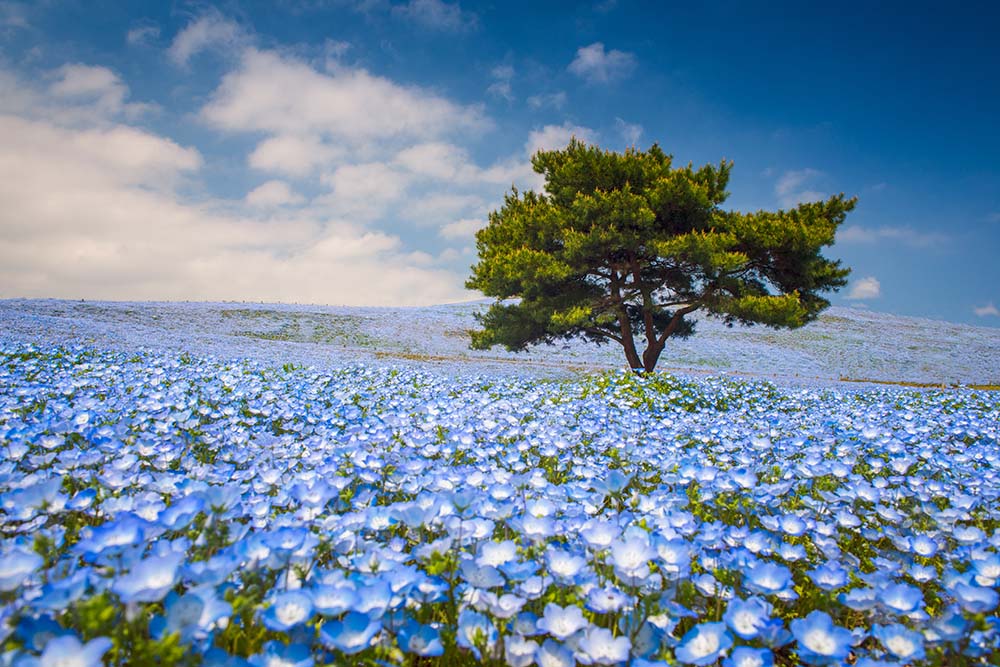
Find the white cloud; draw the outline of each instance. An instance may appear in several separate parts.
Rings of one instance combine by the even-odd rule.
[[[537,110],[548,107],[559,110],[566,104],[567,96],[565,92],[561,91],[557,91],[552,93],[543,93],[531,96],[527,98],[527,102],[530,108]]]
[[[871,244],[885,241],[901,243],[913,247],[932,247],[946,243],[950,240],[947,235],[937,232],[921,232],[909,227],[885,226],[873,228],[862,227],[858,225],[850,225],[839,230],[836,237],[837,242]]]
[[[460,219],[445,225],[440,228],[439,233],[443,238],[451,240],[466,240],[471,239],[478,230],[486,226],[486,221],[481,219]]]
[[[94,104],[101,113],[112,115],[122,111],[127,93],[127,88],[115,73],[104,67],[90,66],[78,63],[64,65],[56,71],[57,79],[49,86],[49,93],[57,98],[77,104],[82,102]]]
[[[869,276],[854,282],[847,296],[848,299],[857,300],[863,300],[876,298],[881,295],[881,288],[880,283],[875,277]]]
[[[304,198],[292,190],[288,183],[278,180],[272,180],[266,182],[250,191],[246,197],[247,204],[260,208],[272,208],[304,202]]]
[[[478,26],[478,17],[473,13],[463,10],[458,3],[449,3],[442,0],[410,0],[406,3],[392,7],[393,15],[413,22],[427,28],[449,32],[461,32],[473,30]]]
[[[792,208],[802,203],[818,201],[827,198],[824,193],[811,188],[813,183],[824,176],[823,172],[810,168],[799,170],[786,171],[778,180],[775,186],[775,192],[782,207],[787,208]]]
[[[996,317],[1000,316],[1000,309],[991,301],[983,306],[974,308],[973,310],[974,314],[980,317]]]
[[[243,299],[324,303],[416,305],[458,300],[465,296],[460,275],[434,267],[391,234],[364,228],[309,207],[253,210],[245,201],[187,201],[179,187],[202,167],[200,152],[145,130],[104,119],[88,127],[61,126],[44,117],[50,108],[63,108],[75,99],[14,78],[23,95],[17,102],[22,111],[0,113],[0,182],[0,288],[5,296],[117,299]],[[280,186],[271,186],[271,202],[277,202]],[[266,189],[249,198],[266,201]],[[297,199],[289,187],[287,200]],[[0,82],[13,79],[3,72]]]
[[[7,28],[28,28],[27,12],[25,7],[22,3],[8,2],[0,2],[0,26]]]
[[[130,29],[126,34],[126,41],[129,45],[138,46],[148,44],[152,42],[158,38],[160,34],[160,27],[150,24],[138,25]]]
[[[625,121],[621,118],[615,118],[615,125],[617,130],[628,146],[636,146],[643,132],[643,127],[639,124],[630,123]]]
[[[435,94],[415,87],[405,87],[361,69],[340,67],[329,73],[320,72],[304,62],[268,51],[246,49],[238,68],[226,75],[209,102],[201,111],[202,117],[213,126],[230,131],[259,132],[281,135],[330,137],[355,146],[374,141],[436,137],[456,131],[488,129],[491,125],[479,108],[461,106]]]
[[[602,42],[596,42],[587,46],[579,48],[574,59],[569,66],[569,71],[579,77],[591,83],[605,83],[628,76],[635,67],[636,62],[634,54],[613,49],[607,52]]]
[[[513,67],[509,65],[500,65],[492,69],[491,76],[494,81],[487,89],[487,93],[492,96],[510,101],[514,99],[512,91],[512,82],[515,72]]]
[[[248,164],[258,170],[275,172],[298,177],[303,177],[314,171],[318,167],[328,166],[345,156],[346,151],[315,136],[298,136],[289,134],[271,137],[261,142],[248,157]]]
[[[538,130],[532,131],[525,146],[525,150],[528,155],[533,155],[540,150],[552,150],[565,148],[571,138],[575,138],[586,143],[596,143],[598,135],[594,130],[586,127],[571,124],[567,122],[561,125],[548,125]]]
[[[484,215],[486,211],[485,201],[476,194],[462,194],[446,192],[435,192],[409,200],[401,216],[421,226],[440,226],[444,220],[453,220],[459,217],[475,215]]]
[[[168,50],[168,57],[177,65],[186,66],[195,55],[207,50],[214,50],[228,52],[243,46],[250,40],[247,32],[238,24],[224,17],[215,9],[203,14],[189,24],[177,34]]]

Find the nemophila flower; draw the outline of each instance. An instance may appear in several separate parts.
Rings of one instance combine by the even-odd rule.
[[[980,528],[974,526],[956,526],[952,531],[952,536],[959,544],[972,545],[987,541],[985,534]]]
[[[320,614],[332,616],[338,616],[355,607],[360,600],[359,596],[354,587],[348,584],[332,585],[319,584],[310,589],[310,593],[315,610]]]
[[[925,558],[931,558],[935,556],[938,551],[938,545],[936,541],[930,537],[925,535],[920,535],[911,538],[910,548],[913,553]]]
[[[532,560],[527,561],[510,561],[500,565],[500,570],[510,581],[515,582],[523,581],[535,575],[540,570],[540,565]]]
[[[114,520],[101,525],[94,528],[75,545],[75,549],[87,558],[92,559],[96,556],[108,553],[115,554],[119,553],[126,548],[139,544],[144,540],[148,530],[148,523],[134,515],[126,514]]]
[[[772,609],[771,605],[760,598],[752,597],[745,600],[735,597],[729,601],[723,620],[738,636],[744,639],[751,639],[755,637],[769,620]]]
[[[33,600],[34,607],[54,611],[61,611],[82,597],[89,583],[91,568],[81,568],[65,578],[51,581],[43,586],[40,597]]]
[[[1000,596],[991,588],[970,585],[959,583],[949,590],[965,611],[972,613],[985,613],[994,610],[1000,602]]]
[[[272,598],[268,607],[260,616],[261,620],[268,629],[277,632],[286,632],[296,626],[309,620],[313,613],[313,606],[312,597],[305,591],[298,590],[280,593]]]
[[[826,612],[814,611],[804,618],[793,619],[790,624],[791,631],[797,643],[799,659],[811,665],[822,665],[838,663],[848,655],[853,641],[853,634],[848,630],[833,624],[832,618]]]
[[[255,667],[313,667],[315,662],[309,645],[295,643],[287,645],[278,641],[269,641],[264,644],[260,653],[250,656],[247,662]]]
[[[1000,577],[1000,554],[989,552],[976,557],[974,554],[971,564],[975,574],[976,583],[982,586],[995,586]]]
[[[792,536],[800,536],[804,534],[808,528],[808,524],[800,517],[794,514],[787,514],[779,517],[779,525],[781,530],[786,534]]]
[[[611,546],[611,561],[618,576],[630,584],[635,585],[650,575],[649,561],[656,556],[647,538],[641,537],[631,537],[627,539],[614,541]]]
[[[179,634],[183,642],[188,643],[195,639],[203,639],[218,625],[222,625],[232,612],[230,604],[218,597],[216,589],[210,585],[203,585],[192,589],[181,596],[171,591],[164,600],[165,616],[154,617],[150,623],[150,632],[155,637],[160,638],[167,634]]]
[[[481,650],[491,650],[498,638],[498,633],[496,628],[486,616],[470,609],[464,609],[459,615],[456,640],[459,646],[471,650],[478,659],[482,659]]]
[[[910,630],[901,624],[883,625],[876,624],[872,630],[872,635],[893,655],[907,662],[923,659],[924,655],[924,638],[920,633]]]
[[[186,527],[197,515],[197,514],[205,509],[205,502],[202,498],[193,496],[186,496],[173,504],[159,513],[156,519],[158,523],[170,530],[180,530]]]
[[[846,585],[848,581],[848,574],[845,568],[837,561],[828,561],[814,569],[807,571],[807,575],[816,586],[824,590],[833,591]]]
[[[487,565],[478,565],[472,560],[466,560],[461,563],[460,568],[463,579],[472,586],[477,588],[486,589],[503,586],[505,582],[501,574],[495,567]]]
[[[774,661],[774,657],[772,652],[765,648],[754,648],[741,646],[734,649],[729,657],[725,658],[722,663],[723,667],[773,667]]]
[[[561,644],[551,639],[546,639],[538,649],[535,655],[535,661],[539,667],[575,667],[576,663],[576,658],[572,650]]]
[[[873,608],[878,600],[879,591],[873,588],[855,588],[838,595],[838,601],[842,604],[857,611],[865,611]]]
[[[620,531],[616,525],[611,522],[595,518],[587,521],[579,532],[581,536],[588,546],[593,549],[599,551],[609,548],[614,540],[620,536]]]
[[[733,640],[726,628],[726,623],[701,623],[691,628],[681,639],[675,650],[675,657],[682,663],[695,665],[708,665],[718,660],[733,644]]]
[[[751,567],[746,574],[745,586],[750,590],[765,595],[777,595],[791,591],[792,581],[791,572],[787,567],[770,562],[761,562]]]
[[[691,545],[685,540],[680,538],[670,539],[660,539],[653,540],[660,567],[662,571],[674,577],[686,576],[689,570],[691,555]]]
[[[527,667],[536,663],[536,654],[539,647],[538,643],[521,635],[515,634],[504,637],[504,655],[506,663],[509,667]]]
[[[371,618],[365,614],[351,611],[347,613],[342,619],[328,621],[323,624],[319,633],[320,640],[328,649],[341,651],[350,655],[356,654],[369,646],[374,638],[382,628],[381,620]]]
[[[605,614],[619,611],[628,601],[628,597],[616,588],[610,586],[606,586],[602,588],[595,587],[590,590],[587,596],[586,604],[586,608],[593,612]]]
[[[576,577],[583,571],[587,564],[586,559],[577,554],[550,545],[545,554],[545,558],[547,565],[547,571],[559,582],[565,584],[574,583]]]
[[[379,618],[390,606],[393,599],[391,587],[384,579],[370,579],[361,583],[357,587],[358,601],[354,606],[354,610],[367,614],[373,618]]]
[[[444,648],[440,638],[440,632],[432,626],[421,624],[413,620],[409,620],[397,630],[397,641],[400,647],[404,652],[423,657],[438,656],[444,654]]]
[[[616,638],[610,630],[595,626],[588,626],[584,632],[577,645],[575,656],[581,664],[614,665],[622,663],[628,660],[631,647],[631,643],[628,637],[622,636]]]
[[[137,602],[155,602],[161,600],[166,594],[177,582],[179,568],[184,559],[182,554],[170,553],[163,556],[152,556],[140,561],[132,567],[130,571],[113,582],[110,589],[126,603]]]
[[[516,544],[510,540],[499,542],[480,542],[478,549],[478,554],[476,558],[476,563],[481,566],[487,566],[498,567],[515,560],[517,555],[516,552]]]
[[[39,667],[99,667],[102,663],[103,656],[112,646],[112,641],[106,637],[98,637],[84,644],[76,636],[66,635],[54,638],[48,642],[42,652],[38,662]]]
[[[49,613],[37,616],[31,615],[22,616],[14,629],[14,633],[19,637],[25,646],[36,651],[41,651],[54,638],[72,634],[72,631],[62,627]]]
[[[952,605],[944,610],[942,615],[934,619],[928,630],[928,638],[932,641],[943,641],[952,642],[960,640],[966,632],[969,626],[969,622],[963,615],[961,611],[956,605]]]
[[[912,613],[923,607],[923,593],[919,588],[903,583],[886,585],[878,594],[878,600],[880,604],[892,612],[903,615]]]
[[[543,617],[538,620],[537,627],[541,630],[560,640],[564,641],[588,625],[587,621],[583,616],[580,608],[573,605],[563,607],[553,603],[549,603],[545,606]]]
[[[7,592],[16,590],[25,580],[44,564],[43,558],[36,553],[20,548],[15,548],[0,556],[0,591]]]
[[[485,604],[489,611],[494,617],[502,619],[510,618],[516,615],[526,603],[525,599],[513,594],[506,593],[498,596],[495,593],[489,592],[484,597]]]

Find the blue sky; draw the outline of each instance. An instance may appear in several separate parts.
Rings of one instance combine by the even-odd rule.
[[[836,11],[809,3],[641,3],[481,3],[434,0],[289,0],[275,3],[0,2],[0,295],[122,299],[235,299],[342,304],[424,304],[474,298],[461,287],[475,258],[473,234],[513,182],[521,189],[541,186],[527,161],[532,149],[561,146],[573,134],[612,149],[657,142],[684,164],[735,160],[729,205],[738,209],[777,208],[843,191],[860,199],[828,253],[853,267],[850,285],[832,298],[839,305],[992,326],[1000,326],[1000,131],[999,48],[991,31],[1000,17],[994,7],[877,3],[839,4]]]

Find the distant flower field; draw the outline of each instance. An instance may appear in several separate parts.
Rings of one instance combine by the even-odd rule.
[[[329,370],[159,353],[127,353],[7,342],[0,352],[0,665],[448,665],[719,665],[737,667],[784,665],[1000,665],[1000,396],[997,392],[776,386],[765,382],[610,374],[555,381],[489,375],[455,377],[409,368],[362,364]]]

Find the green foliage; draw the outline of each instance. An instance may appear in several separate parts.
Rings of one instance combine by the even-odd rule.
[[[693,334],[693,323],[685,317],[699,309],[731,324],[762,324],[776,328],[797,328],[815,319],[829,303],[821,294],[844,286],[849,270],[819,254],[822,248],[833,243],[836,230],[856,202],[840,194],[822,202],[806,203],[787,211],[743,213],[722,209],[732,163],[674,168],[671,157],[654,144],[648,151],[607,152],[573,139],[565,149],[536,153],[532,166],[546,178],[545,193],[511,191],[498,211],[490,213],[488,226],[476,233],[479,258],[466,285],[497,300],[480,318],[481,329],[472,333],[472,346],[480,350],[500,344],[515,352],[536,344],[581,336],[599,344],[613,341],[623,346],[629,367],[652,371],[669,337]]]

